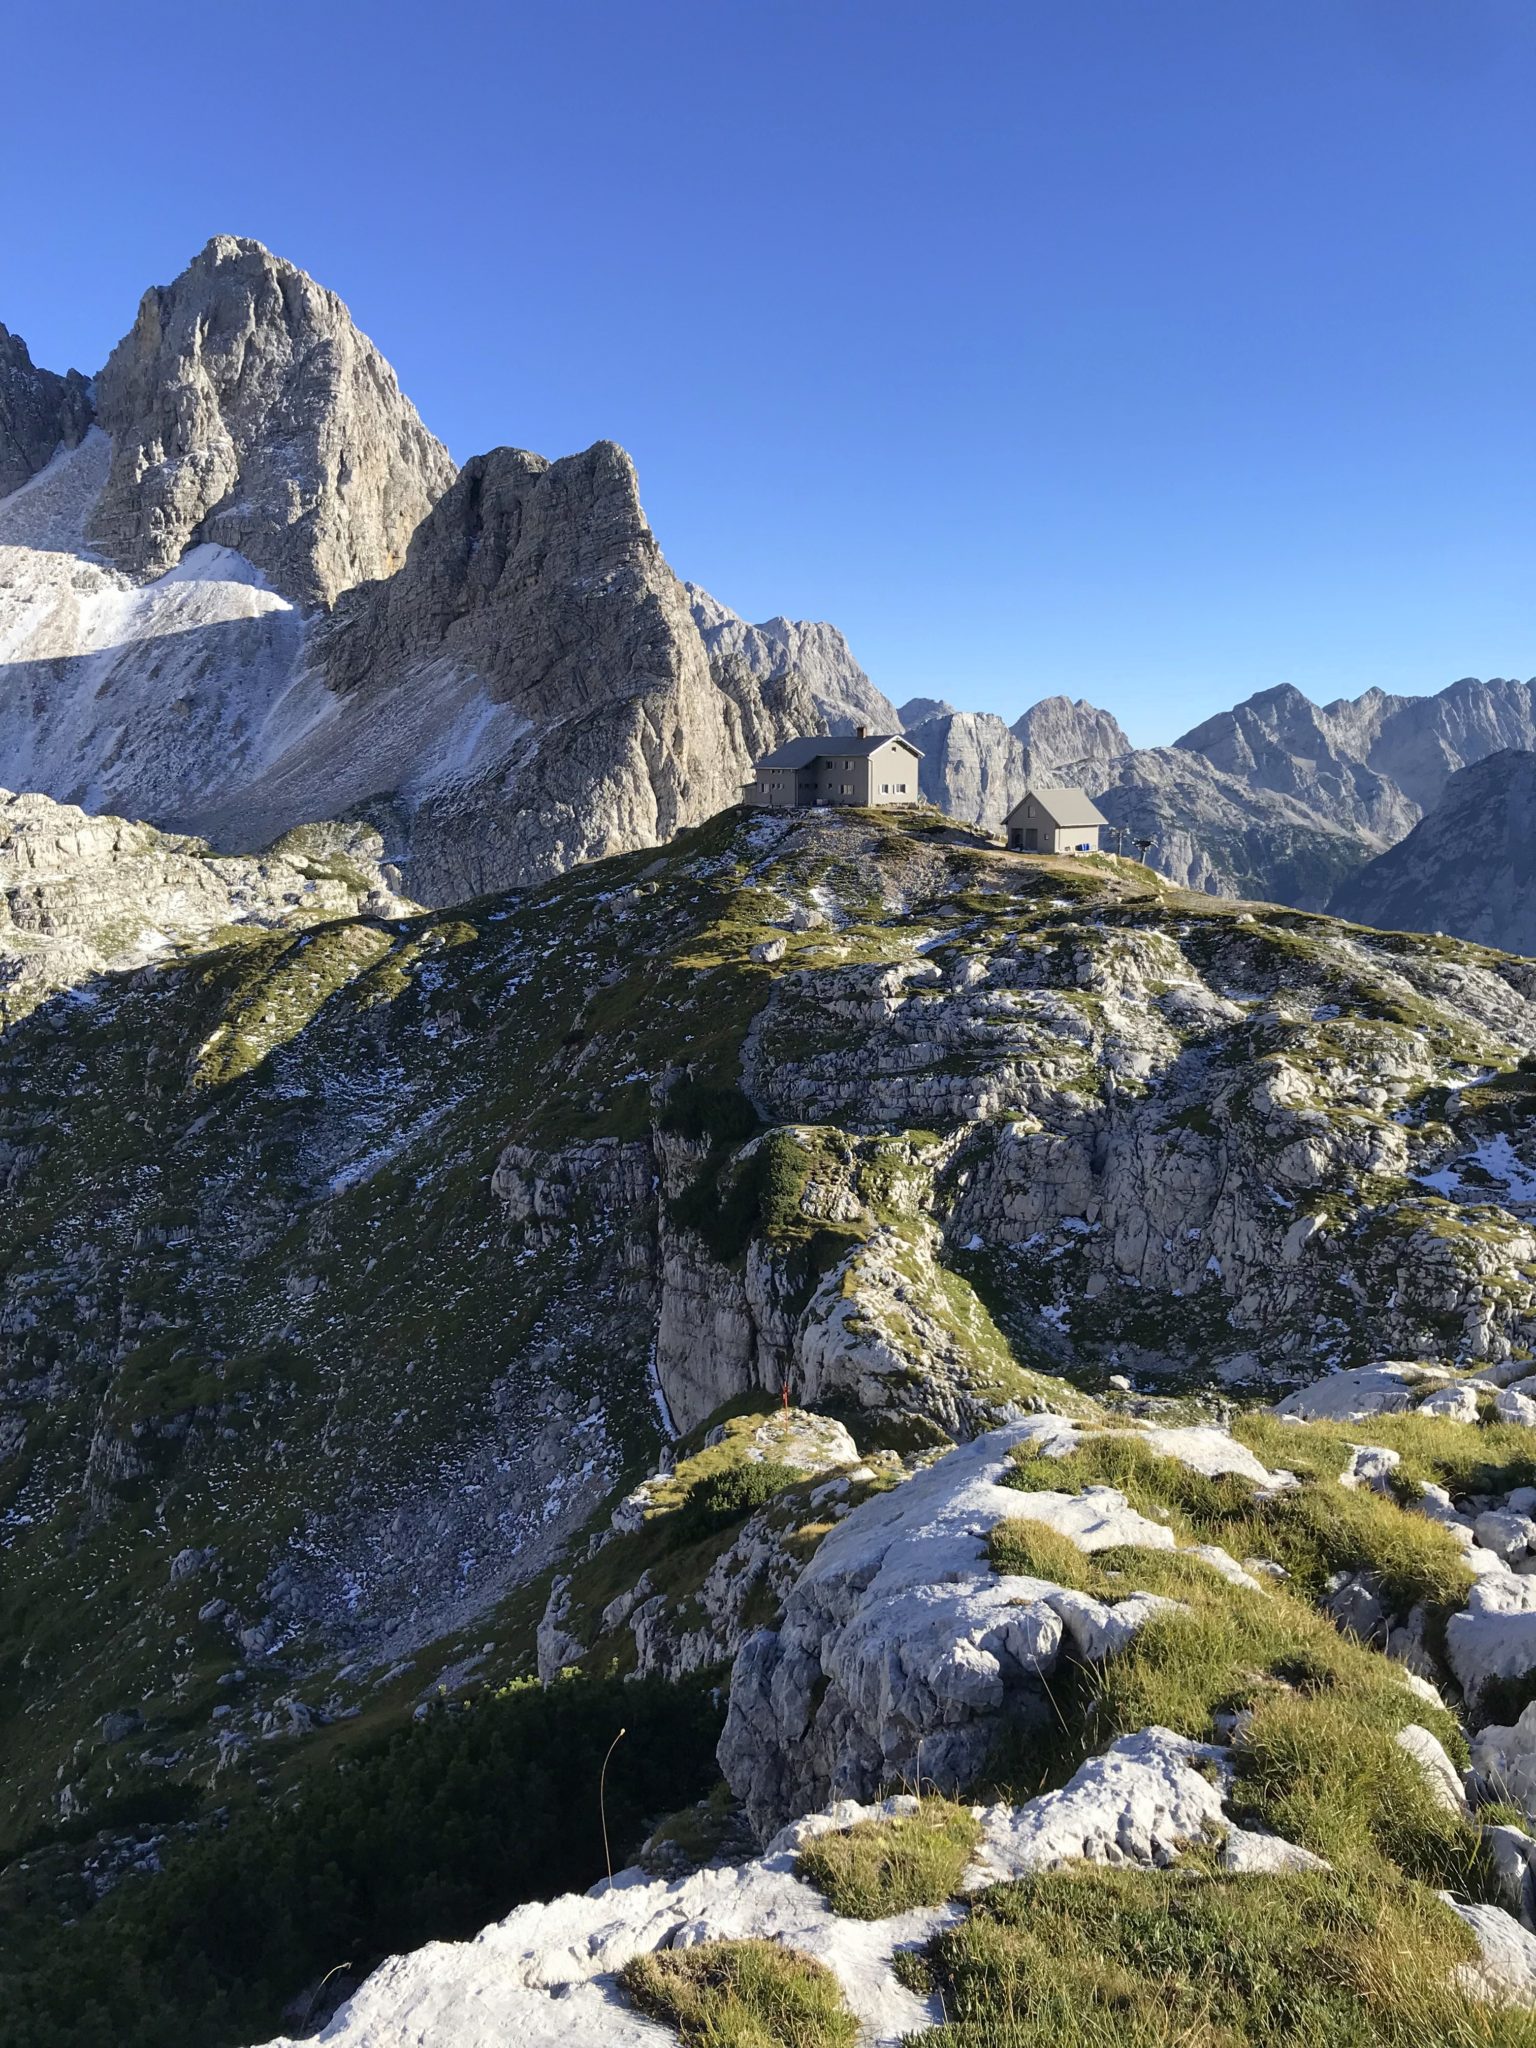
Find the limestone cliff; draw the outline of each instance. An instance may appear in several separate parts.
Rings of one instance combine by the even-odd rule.
[[[1203,756],[1181,748],[1138,749],[1120,756],[1059,765],[1059,779],[1084,785],[1115,829],[1103,836],[1106,845],[1130,851],[1140,838],[1151,842],[1145,856],[1149,864],[1178,883],[1217,896],[1256,898],[1313,910],[1325,908],[1341,880],[1383,848],[1382,839],[1344,826],[1300,801],[1214,767]]]
[[[2,422],[13,431],[15,487],[0,499],[0,781],[247,852],[301,823],[360,816],[379,832],[419,898],[445,901],[556,872],[580,860],[659,840],[735,801],[754,751],[825,724],[824,701],[872,690],[834,629],[770,622],[712,661],[645,518],[629,459],[610,442],[559,462],[505,448],[472,459],[459,479],[339,300],[256,244],[220,237],[171,285],[151,293],[96,384],[98,425],[90,431],[83,386],[32,372],[19,345],[7,344]]]
[[[1113,715],[1081,699],[1074,701],[1060,694],[1041,699],[1016,720],[1011,729],[1025,751],[1031,774],[1047,779],[1061,765],[1105,761],[1131,751],[1131,742]]]
[[[1194,728],[1175,743],[1180,749],[1202,756],[1223,773],[1252,787],[1292,798],[1341,827],[1389,844],[1413,824],[1417,809],[1396,784],[1340,743],[1331,720],[1294,687],[1283,685],[1256,695]]]
[[[1390,843],[1406,834],[1423,809],[1436,801],[1452,773],[1494,751],[1536,746],[1536,715],[1531,684],[1512,680],[1465,678],[1430,696],[1409,697],[1376,690],[1318,707],[1289,685],[1263,692],[1189,731],[1176,745],[1203,755],[1220,769],[1259,788],[1294,797],[1338,825]]]
[[[923,751],[919,771],[919,785],[926,799],[957,820],[990,831],[997,831],[1007,813],[1021,797],[1028,778],[1029,759],[1016,734],[995,714],[948,712],[908,727],[908,737]]]
[[[946,717],[954,714],[959,708],[946,699],[918,696],[908,700],[899,708],[898,716],[904,730],[933,718]]]

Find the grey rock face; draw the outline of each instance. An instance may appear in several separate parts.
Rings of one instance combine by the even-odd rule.
[[[1531,684],[1507,679],[1464,678],[1431,697],[1406,697],[1375,690],[1319,708],[1289,685],[1263,692],[1188,732],[1176,745],[1204,755],[1218,768],[1257,787],[1293,796],[1335,823],[1391,842],[1403,837],[1423,810],[1437,801],[1451,775],[1495,751],[1536,748],[1536,695]]]
[[[1536,753],[1506,749],[1453,774],[1433,810],[1402,840],[1346,880],[1335,892],[1330,907],[1335,914],[1383,928],[1437,930],[1523,954],[1536,953]]]
[[[1089,781],[1102,772],[1102,764],[1129,751],[1130,742],[1113,717],[1086,702],[1055,695],[1033,706],[1010,728],[995,714],[962,712],[934,700],[912,699],[902,710],[903,725],[924,754],[919,783],[927,799],[959,820],[996,832],[1031,779]],[[1070,763],[1070,777],[1060,772]]]
[[[1026,751],[1029,773],[1042,776],[1063,764],[1108,760],[1131,751],[1131,742],[1113,715],[1094,706],[1085,699],[1071,700],[1062,694],[1048,697],[1029,708],[1014,724],[1011,731]]]
[[[630,462],[611,442],[560,463],[508,449],[477,458],[420,530],[398,575],[361,586],[333,614],[307,620],[231,551],[202,544],[168,575],[136,588],[88,554],[84,530],[113,452],[98,430],[52,474],[0,504],[0,630],[14,656],[0,675],[0,780],[137,816],[244,852],[307,820],[366,814],[411,869],[411,894],[444,902],[552,873],[588,856],[651,843],[738,800],[755,738],[776,745],[784,723],[816,714],[796,675],[761,686],[743,670],[736,691],[716,681],[684,598],[645,520]]]
[[[1258,789],[1292,797],[1337,825],[1387,841],[1400,837],[1415,822],[1416,808],[1395,783],[1348,750],[1341,721],[1332,719],[1292,686],[1284,685],[1260,693],[1194,728],[1175,743],[1180,749],[1201,755],[1222,772]]]
[[[714,681],[687,603],[644,517],[632,463],[614,443],[601,441],[583,454],[554,462],[513,448],[474,458],[422,525],[399,574],[351,593],[316,635],[316,657],[328,689],[352,702],[356,718],[457,676],[473,678],[491,710],[495,746],[443,778],[417,809],[409,827],[412,880],[437,899],[560,871],[573,862],[660,839],[737,801],[747,765],[739,715]]]
[[[383,685],[391,672],[421,661],[447,660],[475,671],[493,699],[540,719],[557,719],[633,693],[658,680],[676,681],[692,650],[686,608],[641,510],[633,465],[615,443],[599,442],[582,454],[553,462],[523,450],[505,447],[473,458],[418,529],[400,573],[351,592],[316,637],[328,687],[339,693]]]
[[[717,687],[728,701],[731,716],[739,727],[744,761],[748,765],[790,738],[823,734],[831,730],[827,715],[803,675],[794,670],[760,679],[739,654],[711,657],[710,672]]]
[[[955,818],[986,830],[997,830],[1007,813],[1023,794],[1029,771],[1024,747],[1002,719],[992,714],[951,712],[909,727],[909,737],[923,751],[918,780],[924,797]]]
[[[1320,714],[1340,747],[1392,779],[1420,811],[1436,803],[1449,777],[1459,769],[1505,748],[1536,748],[1536,694],[1531,683],[1514,680],[1463,678],[1431,697],[1407,697],[1371,690],[1357,699],[1332,702]]]
[[[1140,749],[1106,762],[1086,761],[1059,769],[1062,779],[1084,785],[1114,827],[1123,828],[1125,853],[1133,852],[1136,838],[1150,838],[1149,864],[1182,885],[1211,894],[1278,901],[1306,909],[1322,909],[1345,878],[1383,844],[1340,825],[1295,798],[1264,789],[1212,767],[1203,756],[1178,749]],[[1103,838],[1112,850],[1118,841],[1113,831]]]
[[[89,387],[78,371],[71,370],[64,376],[33,366],[25,342],[0,324],[0,498],[17,489],[45,466],[58,447],[75,448],[91,425],[92,411]]]
[[[900,731],[902,723],[893,705],[861,669],[840,630],[825,622],[793,621],[781,616],[751,625],[694,584],[683,585],[698,629],[713,662],[739,661],[760,684],[770,684],[792,675],[798,676],[824,723],[800,730],[846,732],[863,723],[872,731]]]
[[[868,1798],[887,1782],[924,1778],[951,1794],[981,1774],[1005,1721],[1048,1723],[1050,1677],[1064,1654],[1092,1662],[1121,1650],[1164,1601],[1127,1587],[1128,1597],[1108,1605],[1040,1578],[999,1574],[988,1559],[987,1533],[1001,1521],[1024,1513],[1088,1552],[1125,1544],[1170,1550],[1175,1542],[1167,1527],[1138,1513],[1111,1487],[1017,1495],[1003,1485],[1010,1450],[1023,1439],[1070,1449],[1072,1427],[1059,1417],[1045,1416],[989,1434],[859,1505],[827,1535],[789,1593],[779,1629],[757,1631],[737,1651],[718,1756],[723,1773],[760,1835],[837,1797]]]
[[[254,241],[216,236],[174,283],[145,293],[135,324],[96,379],[97,416],[114,439],[111,473],[91,522],[90,537],[118,566],[136,576],[159,576],[199,541],[238,550],[296,604],[327,607],[341,591],[399,567],[414,528],[454,478],[452,459],[423,426],[382,356],[354,326],[343,302]]]

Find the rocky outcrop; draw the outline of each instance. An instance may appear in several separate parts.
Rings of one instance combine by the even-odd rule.
[[[713,680],[684,596],[643,516],[633,464],[614,443],[600,442],[583,454],[554,462],[511,448],[473,459],[418,530],[400,574],[350,594],[320,632],[317,655],[327,688],[347,701],[347,721],[364,726],[388,717],[391,705],[454,676],[469,680],[481,714],[473,740],[414,807],[407,828],[411,881],[434,901],[556,873],[576,862],[667,838],[737,801],[748,763],[734,707]]]
[[[1127,1642],[1161,1602],[1134,1592],[1110,1607],[1048,1582],[997,1573],[988,1559],[987,1532],[1006,1518],[1028,1513],[1088,1552],[1122,1545],[1172,1548],[1168,1527],[1136,1513],[1114,1489],[1021,1495],[1001,1485],[1011,1449],[1025,1441],[1072,1443],[1071,1426],[1050,1417],[989,1434],[855,1509],[823,1542],[790,1593],[780,1627],[748,1638],[733,1666],[729,1711],[719,1750],[722,1771],[761,1835],[835,1797],[869,1798],[885,1783],[926,1781],[952,1793],[978,1778],[1004,1724],[1048,1721],[1050,1676],[1065,1653],[1094,1659]]]
[[[713,1149],[660,1128],[637,1152],[628,1201],[655,1285],[655,1371],[680,1429],[749,1391],[922,1419],[960,1437],[1042,1398],[1036,1360],[1092,1357],[1156,1374],[1219,1357],[1236,1373],[1303,1371],[1319,1345],[1341,1362],[1445,1346],[1452,1323],[1469,1358],[1519,1351],[1536,1325],[1536,1296],[1519,1274],[1532,1251],[1536,1163],[1501,1124],[1500,1097],[1463,1092],[1455,1131],[1413,1107],[1453,1073],[1424,1040],[1359,1014],[1360,989],[1408,1016],[1423,1003],[1510,1065],[1531,1039],[1530,969],[1379,948],[1320,921],[1288,925],[1183,902],[1139,918],[1115,897],[1138,871],[1116,871],[1080,919],[1067,901],[1038,900],[1020,923],[1007,883],[1034,886],[1033,870],[994,854],[997,924],[971,917],[957,934],[915,916],[896,942],[839,927],[852,913],[819,877],[870,829],[849,821],[756,819],[746,827],[768,919],[741,936],[745,958],[769,983],[742,1050],[740,1082],[768,1129],[742,1146]],[[522,1214],[542,1214],[567,1200],[566,1188],[606,1186],[585,1145],[526,1160]],[[697,1221],[699,1211],[742,1202],[758,1180],[793,1192],[770,1224],[747,1224],[732,1251]],[[841,869],[849,888],[900,888],[922,902],[945,855],[919,858],[914,835],[889,871]],[[1359,1230],[1337,1229],[1330,1206],[1347,1186]]]
[[[571,1665],[602,1672],[616,1661],[639,1677],[673,1678],[728,1663],[766,1612],[778,1614],[820,1532],[845,1517],[872,1483],[903,1477],[900,1464],[889,1453],[866,1464],[844,1426],[827,1415],[791,1408],[773,1410],[760,1420],[718,1425],[706,1435],[703,1452],[625,1494],[573,1570],[556,1574],[536,1636],[539,1677],[546,1685]],[[768,1505],[719,1533],[717,1553],[695,1586],[709,1532],[687,1517],[690,1494],[702,1468],[750,1480],[755,1466],[780,1486]],[[616,1597],[606,1597],[615,1580],[622,1580],[623,1543],[643,1535],[649,1540],[652,1561]],[[601,1606],[587,1598],[591,1572],[605,1590]],[[670,1527],[680,1532],[673,1555],[657,1540]],[[679,1597],[678,1572],[690,1590]]]
[[[146,825],[0,789],[0,1026],[13,1025],[58,991],[79,988],[101,974],[135,968],[232,927],[302,930],[311,924],[358,914],[398,917],[415,908],[397,894],[398,874],[382,865],[379,835],[367,826],[320,826],[293,833],[263,856],[219,858],[201,841],[159,833]]]
[[[24,341],[0,324],[0,499],[16,489],[45,467],[58,448],[76,448],[91,425],[92,407],[89,385],[77,370],[63,376],[34,366]]]
[[[1124,1707],[1114,1668],[1151,1621],[1175,1633],[1196,1612],[1233,1600],[1238,1643],[1262,1659],[1268,1634],[1297,1628],[1305,1601],[1275,1594],[1278,1566],[1243,1567],[1209,1543],[1182,1547],[1168,1520],[1136,1512],[1115,1489],[1040,1490],[1038,1460],[1071,1457],[1104,1437],[1045,1416],[916,1470],[827,1532],[791,1591],[780,1626],[752,1635],[737,1654],[719,1760],[765,1847],[752,1858],[720,1814],[689,1855],[677,1836],[703,1809],[673,1817],[629,1869],[586,1894],[522,1907],[471,1943],[437,1944],[384,1964],[333,2018],[326,2038],[393,2048],[427,2028],[435,2042],[480,2041],[485,2026],[533,2043],[652,2043],[650,2024],[625,1996],[623,1965],[648,1951],[765,1938],[824,1965],[865,2041],[891,2048],[949,2014],[911,1948],[941,1959],[944,1932],[971,1926],[965,1996],[990,1983],[993,2014],[1010,2008],[1017,1951],[1004,1940],[1018,1898],[990,1888],[1039,1880],[1035,1904],[1080,1937],[1064,1902],[1160,1913],[1175,1899],[1183,1926],[1229,1931],[1231,1904],[1328,1916],[1348,1854],[1352,1881],[1368,1883],[1345,1836],[1349,1803],[1328,1812],[1327,1858],[1309,1843],[1312,1800],[1327,1789],[1329,1756],[1297,1741],[1292,1715],[1311,1733],[1314,1694],[1285,1665],[1232,1671],[1242,1708],[1218,1706],[1209,1730],[1113,1723]],[[1384,1805],[1476,1862],[1492,1895],[1432,1897],[1421,1870],[1391,1870],[1385,1883],[1443,1935],[1454,1911],[1473,1939],[1426,1950],[1424,1984],[1456,2025],[1486,2030],[1472,2004],[1536,2005],[1536,1941],[1531,1938],[1534,1842],[1518,1827],[1478,1820],[1489,1799],[1532,1800],[1532,1717],[1481,1731],[1465,1777],[1423,1715],[1450,1734],[1444,1702],[1425,1679],[1357,1648],[1349,1669],[1364,1697],[1345,1692],[1332,1710],[1378,1764]],[[847,1857],[879,1899],[884,1851],[925,1818],[962,1830],[962,1863],[926,1903],[844,1920],[818,1859]],[[1178,1467],[1247,1484],[1260,1517],[1297,1488],[1220,1429],[1117,1426],[1151,1453],[1145,1484]],[[1017,1801],[936,1809],[932,1793],[983,1771],[999,1735],[1027,1746],[1036,1719],[1078,1755],[1054,1788]],[[1113,1599],[991,1566],[989,1533],[1015,1543],[1022,1523],[1038,1523],[1070,1578],[1103,1566]],[[1134,1965],[1162,1997],[1199,2007],[1206,1990],[1177,1946]],[[1130,1683],[1141,1700],[1169,1679],[1182,1714],[1198,1692],[1182,1664],[1153,1654]],[[1278,1949],[1271,1970],[1309,1996],[1315,1958]],[[1135,1592],[1138,1570],[1172,1570],[1183,1599]],[[1083,1718],[1095,1690],[1084,1666],[1102,1666],[1104,1731]],[[1187,1651],[1233,1655],[1197,1621]],[[1286,1819],[1285,1832],[1233,1821],[1239,1796],[1248,1813]],[[1023,1492],[999,1483],[1022,1451],[1032,1479]],[[1274,1757],[1276,1732],[1290,1772],[1265,1794]],[[880,1796],[881,1779],[919,1787]]]
[[[1536,752],[1504,750],[1453,773],[1430,812],[1402,840],[1348,877],[1336,891],[1329,907],[1333,913],[1382,928],[1440,931],[1521,954],[1536,954]]]
[[[355,327],[340,300],[254,241],[218,235],[173,283],[145,293],[136,321],[95,381],[96,413],[113,440],[112,468],[90,523],[90,541],[134,577],[159,577],[198,542],[227,547],[246,557],[285,597],[304,607],[327,606],[345,589],[398,568],[415,527],[454,478],[454,466],[443,447],[427,433],[382,356]]]
[[[694,584],[683,585],[697,627],[712,661],[726,665],[740,663],[760,685],[771,685],[791,676],[797,678],[820,719],[806,731],[848,732],[862,724],[871,731],[900,732],[902,723],[889,699],[870,680],[855,659],[842,632],[826,622],[794,621],[780,616],[751,625]]]

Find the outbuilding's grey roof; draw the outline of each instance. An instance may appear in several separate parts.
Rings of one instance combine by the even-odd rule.
[[[844,757],[867,758],[893,740],[905,747],[918,759],[922,752],[901,734],[859,736],[852,735],[826,735],[790,740],[759,760],[758,767],[803,768],[819,758]]]
[[[1032,798],[1058,829],[1103,826],[1109,822],[1081,788],[1073,786],[1032,786],[1027,786],[1024,796],[1008,815],[1006,822],[1012,825],[1024,812],[1026,803]]]

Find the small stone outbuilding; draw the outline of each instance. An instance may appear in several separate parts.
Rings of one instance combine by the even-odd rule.
[[[1013,850],[1059,854],[1095,852],[1100,850],[1100,830],[1109,823],[1084,791],[1076,786],[1030,786],[1004,820],[1008,847]]]
[[[852,734],[790,740],[756,763],[753,780],[744,786],[743,801],[750,806],[782,808],[823,805],[884,806],[910,805],[919,801],[918,766],[922,752],[902,735],[869,735],[862,726]]]

